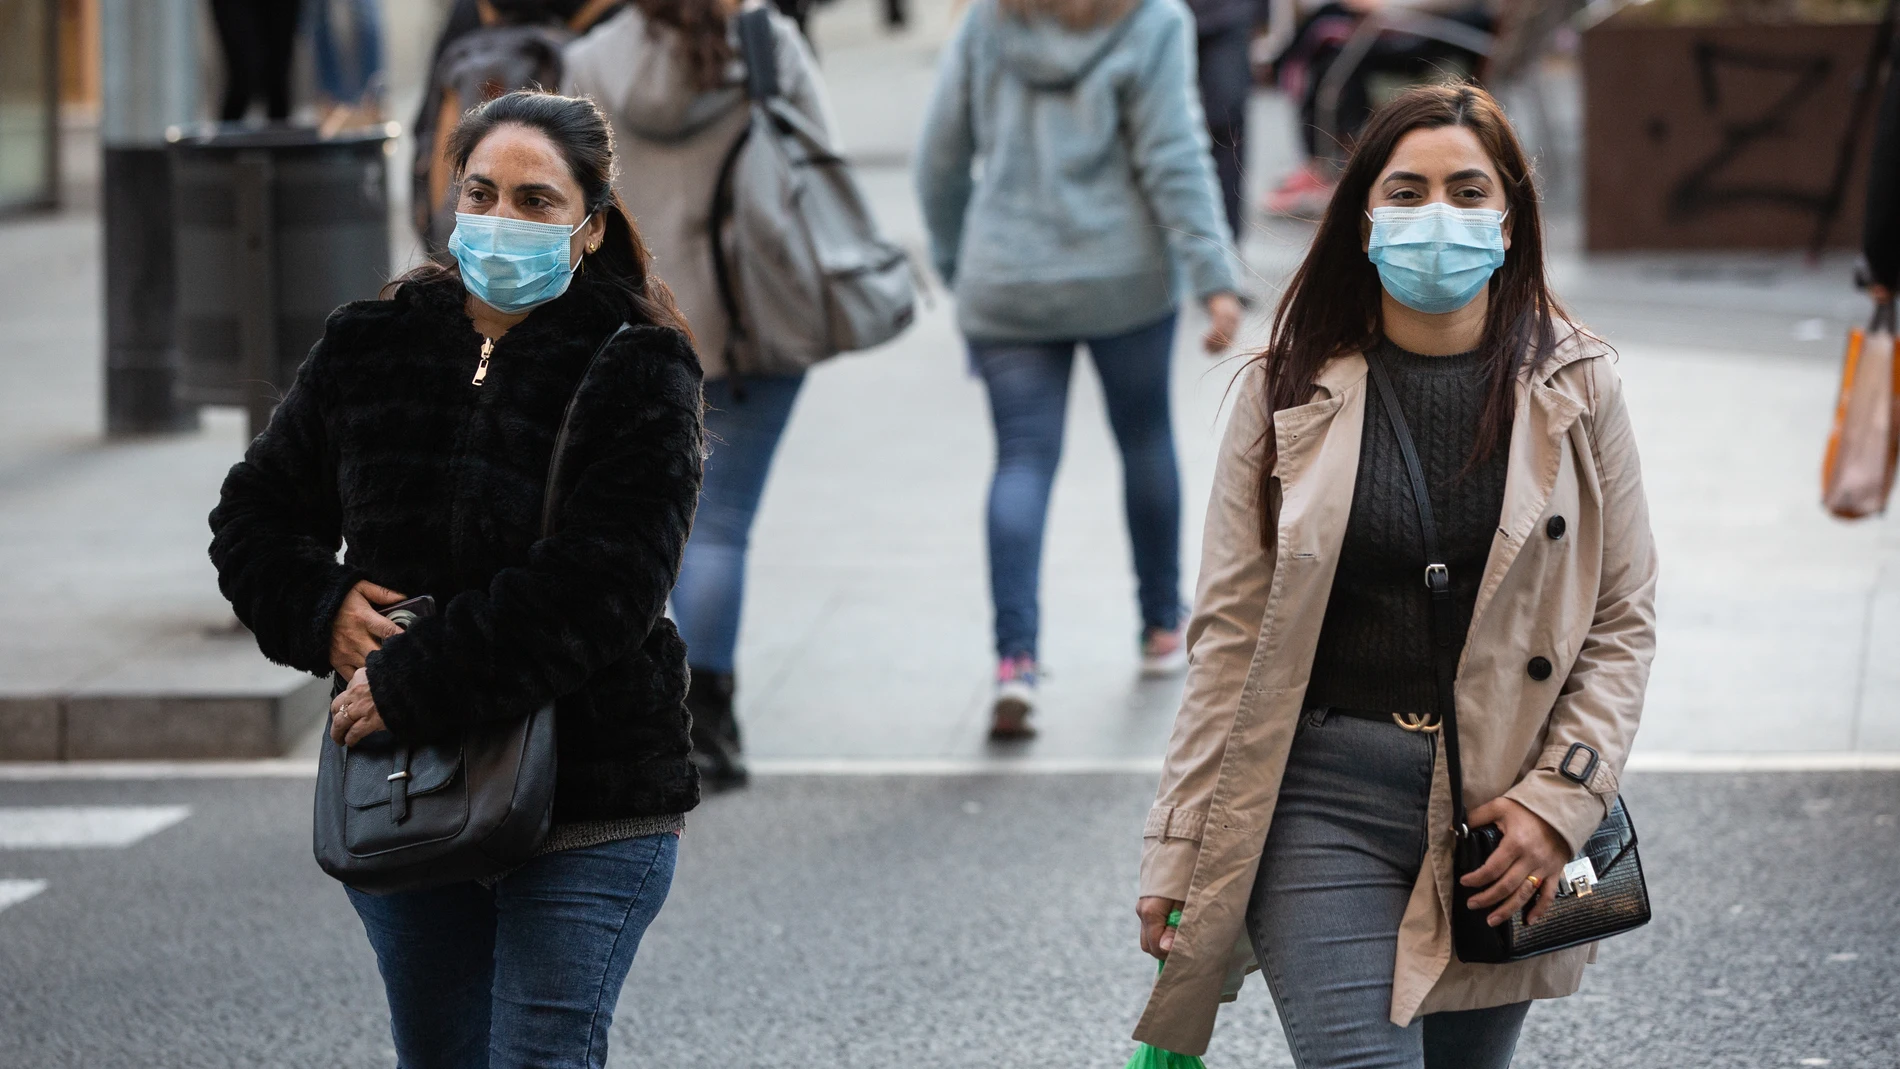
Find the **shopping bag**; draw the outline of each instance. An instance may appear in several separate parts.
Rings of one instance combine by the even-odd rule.
[[[1823,503],[1838,518],[1856,519],[1884,512],[1894,482],[1897,456],[1900,450],[1900,356],[1896,349],[1894,304],[1879,305],[1867,329],[1850,332],[1842,373],[1842,382],[1824,461]]]
[[[1124,1069],[1205,1069],[1205,1063],[1201,1057],[1168,1051],[1144,1043],[1139,1045],[1135,1053],[1127,1063]],[[1168,918],[1168,927],[1178,927],[1182,917],[1181,910],[1174,910]],[[1164,961],[1157,971],[1165,968]]]

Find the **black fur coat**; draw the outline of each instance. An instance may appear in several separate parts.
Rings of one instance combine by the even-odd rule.
[[[469,722],[520,716],[557,698],[557,822],[685,812],[698,802],[697,776],[689,760],[685,647],[663,610],[679,569],[701,484],[701,370],[688,340],[677,331],[641,324],[611,287],[581,277],[558,299],[537,309],[496,343],[485,384],[472,385],[482,341],[465,312],[458,282],[407,283],[391,298],[338,308],[267,427],[228,474],[210,520],[220,587],[271,661],[328,676],[331,621],[352,584],[364,578],[409,596],[433,595],[439,611],[368,657],[370,688],[389,731],[407,743],[437,740]],[[624,319],[635,327],[602,353],[580,393],[567,447],[553,537],[538,538],[546,472],[557,428],[589,358]]]

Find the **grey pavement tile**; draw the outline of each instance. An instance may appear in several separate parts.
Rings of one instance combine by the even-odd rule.
[[[61,729],[62,719],[59,701],[50,697],[0,697],[0,761],[51,761],[61,759]]]

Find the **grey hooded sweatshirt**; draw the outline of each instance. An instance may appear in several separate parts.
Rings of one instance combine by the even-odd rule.
[[[726,375],[723,359],[728,323],[714,279],[709,230],[712,194],[722,161],[749,121],[742,64],[735,59],[723,88],[707,91],[695,87],[679,51],[677,30],[650,21],[632,3],[566,48],[563,93],[592,97],[608,115],[615,133],[619,170],[615,185],[654,257],[654,271],[670,286],[691,328],[707,379]],[[792,22],[774,13],[780,91],[788,102],[808,117],[830,138],[832,129],[815,58]]]
[[[996,0],[975,0],[943,56],[916,165],[915,181],[930,235],[934,264],[957,295],[959,324],[966,335],[978,340],[1035,341],[1108,336],[1154,322],[1175,309],[1181,285],[1197,299],[1237,290],[1237,276],[1196,87],[1194,27],[1182,0],[1140,0],[1121,18],[1079,33],[1051,20],[1020,21],[1000,11]]]

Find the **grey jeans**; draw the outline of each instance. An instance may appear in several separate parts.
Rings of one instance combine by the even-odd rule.
[[[1271,989],[1295,1062],[1302,1069],[1504,1069],[1509,1066],[1529,1003],[1426,1015],[1399,1029],[1389,1019],[1398,930],[1425,854],[1427,813],[1436,736],[1404,730],[1392,723],[1312,710],[1301,715],[1247,915],[1250,938]]]

